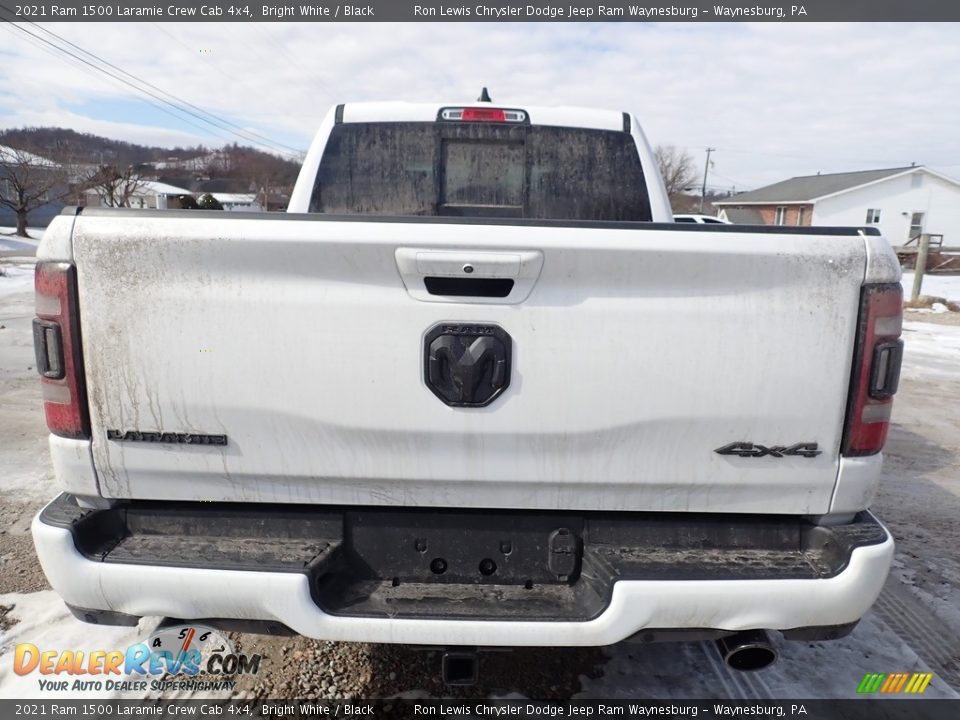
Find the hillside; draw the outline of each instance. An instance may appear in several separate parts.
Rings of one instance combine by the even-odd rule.
[[[23,148],[52,159],[68,159],[72,162],[94,165],[143,166],[144,174],[163,175],[188,175],[210,179],[225,178],[248,182],[252,185],[268,184],[283,186],[292,185],[299,170],[298,163],[249,147],[233,144],[218,148],[210,148],[200,145],[190,148],[177,147],[167,148],[135,144],[59,127],[28,127],[24,128],[0,130],[0,144]]]

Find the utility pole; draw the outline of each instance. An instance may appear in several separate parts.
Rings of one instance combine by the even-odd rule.
[[[920,296],[923,279],[926,269],[928,258],[930,236],[926,233],[922,233],[919,237],[918,243],[919,247],[915,262],[913,283],[912,287],[911,300],[916,301]]]
[[[708,147],[706,149],[706,160],[700,201],[699,204],[699,213],[702,214],[706,191],[708,172],[710,165],[710,154],[716,150],[716,148]]]

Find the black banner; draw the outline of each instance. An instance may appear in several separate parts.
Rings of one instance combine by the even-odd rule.
[[[28,700],[24,701],[0,700],[0,718],[78,717],[111,719],[129,717],[169,719],[174,718],[238,718],[269,718],[292,720],[307,718],[421,718],[425,717],[502,718],[622,718],[626,720],[644,720],[651,718],[799,718],[812,720],[954,720],[960,716],[960,700],[889,699],[823,700],[734,701],[726,700],[590,700],[584,701],[488,700],[363,700],[323,701],[290,699],[217,701],[181,700]]]
[[[69,0],[28,2],[24,3],[0,0],[0,20],[38,22],[206,22],[422,22],[736,22],[749,21],[774,22],[881,21],[885,22],[960,21],[960,4],[954,0],[792,0],[788,2],[733,0],[714,2],[691,2],[663,0],[611,0],[607,2],[584,0],[549,2],[542,0],[490,0],[483,2],[464,0],[358,0],[351,2],[306,0],[298,3],[209,0],[202,2],[183,0],[122,0],[118,2],[104,2]]]

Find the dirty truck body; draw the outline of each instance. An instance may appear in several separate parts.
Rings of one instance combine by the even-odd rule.
[[[156,615],[339,640],[458,646],[596,646],[631,638],[664,639],[772,629],[800,639],[836,637],[850,630],[880,593],[894,551],[891,537],[868,509],[875,492],[901,351],[899,268],[887,243],[874,232],[852,228],[779,228],[674,224],[656,165],[635,117],[617,112],[476,104],[384,104],[342,105],[328,115],[306,159],[287,214],[85,209],[57,217],[39,248],[35,337],[54,468],[63,491],[32,523],[36,549],[51,584],[81,619],[121,624]]]

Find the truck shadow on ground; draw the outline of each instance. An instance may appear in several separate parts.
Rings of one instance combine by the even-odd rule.
[[[383,697],[406,693],[415,688],[436,697],[474,699],[521,694],[526,697],[544,699],[566,699],[581,690],[581,677],[598,678],[607,659],[600,648],[519,648],[508,651],[480,652],[477,684],[466,686],[445,685],[441,678],[441,651],[415,650],[401,646],[372,645],[368,648],[371,673],[367,686],[371,696]]]
[[[920,435],[906,430],[902,426],[892,425],[884,453],[884,464],[879,489],[871,508],[890,530],[898,544],[897,554],[908,553],[914,557],[930,555],[929,550],[937,550],[933,554],[956,559],[956,548],[960,538],[960,530],[955,521],[960,511],[960,495],[950,489],[950,483],[956,484],[955,468],[960,464],[959,452],[935,443]]]
[[[375,699],[390,697],[472,699],[509,696],[545,699],[566,699],[581,691],[581,678],[599,678],[607,658],[601,648],[521,648],[509,651],[480,652],[478,682],[468,686],[446,685],[441,677],[441,651],[421,649],[400,645],[316,641],[301,637],[272,637],[245,635],[237,638],[247,651],[264,655],[263,672],[257,677],[240,678],[239,692],[262,698],[332,698]]]
[[[884,458],[883,477],[884,481],[890,481],[905,474],[919,477],[939,470],[949,466],[956,466],[957,458],[951,450],[929,440],[923,436],[908,430],[902,425],[892,422],[883,452]]]

